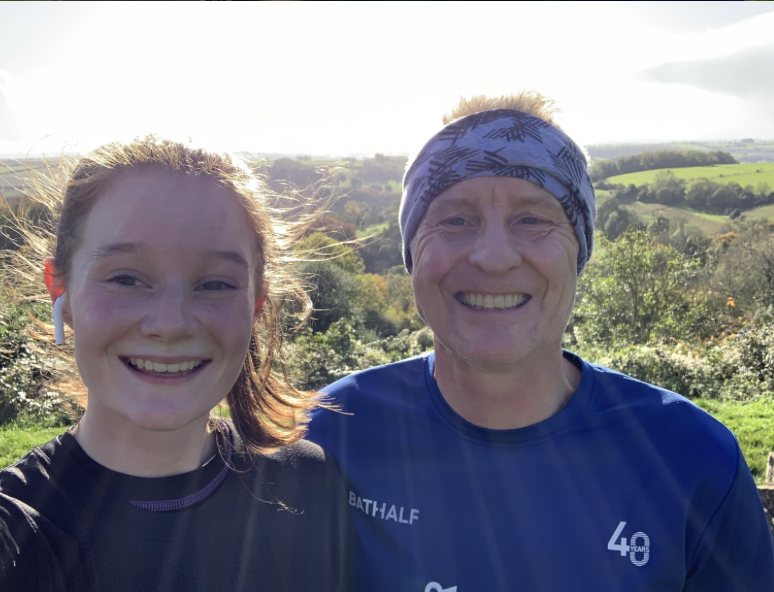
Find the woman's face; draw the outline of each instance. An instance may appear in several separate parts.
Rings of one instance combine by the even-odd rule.
[[[126,421],[151,430],[178,430],[207,415],[211,408],[225,397],[237,379],[245,359],[253,326],[263,300],[255,276],[261,258],[247,214],[235,196],[206,178],[160,169],[123,172],[98,198],[83,226],[81,243],[75,254],[63,309],[64,317],[74,331],[75,355],[79,372],[88,390],[89,412]],[[200,362],[193,370],[185,367]]]

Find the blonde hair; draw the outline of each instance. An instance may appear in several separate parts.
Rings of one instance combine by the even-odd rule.
[[[290,383],[282,353],[284,337],[282,311],[286,302],[301,303],[299,317],[305,321],[311,310],[311,301],[300,285],[287,271],[283,252],[303,233],[311,217],[306,213],[296,218],[296,223],[283,222],[269,204],[270,200],[287,202],[289,196],[279,197],[239,159],[232,155],[215,153],[151,135],[126,144],[116,142],[103,145],[81,159],[65,159],[45,174],[33,174],[31,188],[27,188],[27,206],[15,219],[24,243],[19,250],[6,252],[9,262],[3,272],[5,284],[14,288],[16,300],[47,301],[49,296],[40,290],[45,257],[52,256],[59,282],[66,286],[71,275],[73,256],[79,246],[84,223],[95,202],[114,178],[123,171],[163,168],[212,180],[235,196],[245,208],[255,233],[260,256],[255,285],[267,295],[260,317],[254,324],[247,354],[238,378],[226,397],[234,426],[249,450],[257,452],[272,450],[299,440],[305,435],[309,411],[320,404],[313,394],[300,391]],[[73,397],[85,406],[86,388],[77,373],[72,345],[54,347],[54,327],[33,317],[38,332],[31,332],[48,355],[57,359],[59,369],[53,380],[55,388]],[[23,212],[37,211],[36,222]],[[210,428],[217,430],[218,423],[211,417]]]
[[[442,120],[444,126],[460,118],[480,112],[496,109],[514,109],[538,118],[560,129],[554,120],[554,116],[558,110],[554,101],[535,91],[523,91],[518,94],[511,94],[494,97],[489,97],[485,95],[477,95],[470,98],[461,97],[458,103],[451,111],[443,116]]]

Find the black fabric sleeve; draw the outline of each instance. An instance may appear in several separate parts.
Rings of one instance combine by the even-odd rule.
[[[337,592],[347,592],[352,590],[357,545],[353,521],[349,510],[347,497],[348,487],[345,477],[341,474],[340,470],[331,453],[325,451],[326,460],[330,467],[333,481],[331,488],[333,494],[332,505],[336,509],[332,517],[337,528],[336,546],[337,568]]]
[[[689,563],[688,575],[684,592],[771,592],[774,588],[774,543],[756,486],[740,450],[737,445],[738,459],[736,475],[729,491],[705,531]]]
[[[39,523],[37,513],[21,502],[0,493],[0,590],[11,592],[65,592],[65,586],[53,554]]]

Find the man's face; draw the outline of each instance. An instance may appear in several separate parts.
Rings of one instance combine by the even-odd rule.
[[[521,179],[492,176],[465,180],[450,187],[432,202],[419,227],[412,244],[414,294],[420,314],[434,332],[436,339],[454,355],[473,365],[483,367],[504,367],[554,353],[561,348],[561,341],[574,301],[576,290],[578,245],[574,230],[558,200],[539,186]]]

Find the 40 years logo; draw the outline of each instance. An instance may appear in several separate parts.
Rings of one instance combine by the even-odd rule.
[[[643,566],[648,563],[650,555],[650,540],[648,535],[643,532],[635,532],[631,537],[627,543],[627,537],[621,537],[620,542],[616,542],[626,526],[627,522],[621,521],[609,541],[607,547],[608,550],[619,552],[624,557],[628,554],[631,563],[637,566]]]
[[[439,583],[435,582],[429,582],[425,588],[424,592],[457,592],[457,585],[449,588],[443,588]]]

